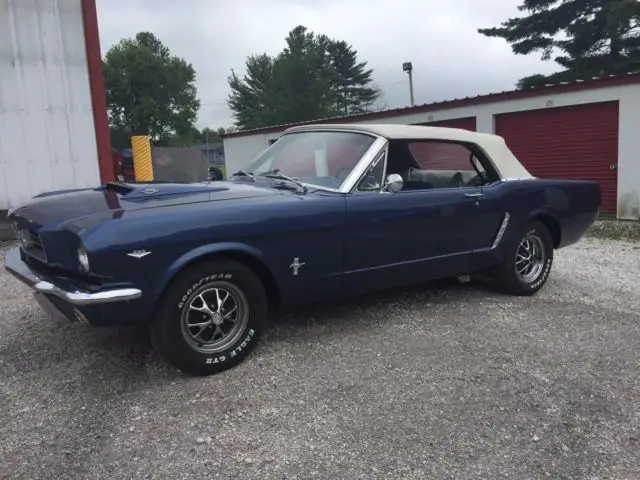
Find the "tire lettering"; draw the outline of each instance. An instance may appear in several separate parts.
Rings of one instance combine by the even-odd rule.
[[[206,364],[217,364],[225,361],[226,360],[226,356],[222,356],[218,357],[208,358],[206,360]]]
[[[548,259],[545,265],[545,267],[539,279],[530,286],[531,289],[535,289],[545,281],[548,276],[549,275],[552,262]]]
[[[248,345],[255,333],[254,329],[250,329],[247,335],[243,341],[240,345],[230,352],[230,357],[233,358],[236,356]]]
[[[178,305],[178,309],[182,309],[186,301],[191,295],[193,291],[200,287],[203,284],[212,280],[226,279],[227,280],[233,278],[233,274],[227,273],[221,273],[209,275],[200,279],[199,282],[193,284],[182,297]]]

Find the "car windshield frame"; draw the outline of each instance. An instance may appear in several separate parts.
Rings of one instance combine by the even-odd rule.
[[[309,189],[315,189],[332,192],[343,193],[347,193],[351,192],[356,184],[380,151],[386,145],[387,140],[383,137],[374,133],[356,129],[341,129],[328,127],[324,128],[320,127],[316,129],[301,131],[286,132],[273,143],[261,152],[243,171],[249,174],[256,179],[273,179],[254,172],[262,170],[261,167],[282,149],[284,144],[281,140],[287,137],[298,135],[303,135],[333,133],[337,133],[342,134],[346,133],[360,135],[372,138],[373,140],[367,149],[358,160],[349,173],[338,187],[334,188],[319,184],[300,181],[298,181]],[[272,169],[265,169],[263,173],[269,172],[274,173]],[[287,171],[282,171],[283,174],[287,175]]]

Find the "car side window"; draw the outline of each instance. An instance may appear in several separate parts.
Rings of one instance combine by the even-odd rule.
[[[414,161],[414,166],[408,168],[402,174],[405,185],[402,190],[455,188],[476,187],[486,183],[488,176],[487,172],[482,162],[470,148],[460,143],[439,141],[408,141],[407,148]]]

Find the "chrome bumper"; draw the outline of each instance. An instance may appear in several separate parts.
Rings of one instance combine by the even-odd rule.
[[[30,268],[27,264],[23,262],[20,256],[19,248],[15,248],[7,252],[5,259],[5,269],[14,276],[30,287],[38,294],[49,295],[57,297],[71,304],[80,306],[125,301],[139,299],[142,295],[142,291],[134,288],[127,288],[108,290],[97,292],[85,292],[77,290],[73,291],[65,290],[49,282],[42,279],[35,273]]]

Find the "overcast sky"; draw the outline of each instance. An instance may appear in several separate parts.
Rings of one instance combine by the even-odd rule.
[[[214,128],[231,125],[232,117],[225,103],[228,92],[227,78],[232,69],[242,73],[247,55],[262,53],[277,54],[284,46],[284,38],[291,29],[301,24],[313,31],[349,42],[374,71],[374,82],[383,90],[386,107],[391,108],[409,105],[407,76],[402,70],[402,61],[412,61],[414,69],[414,92],[416,104],[512,89],[519,78],[533,73],[547,73],[557,70],[554,62],[542,62],[539,55],[515,56],[504,40],[487,38],[477,33],[478,28],[496,26],[502,21],[519,14],[516,8],[522,0],[195,0],[97,0],[102,53],[123,37],[131,37],[140,31],[150,31],[157,35],[173,53],[192,63],[196,71],[198,92],[202,103],[197,124]]]

